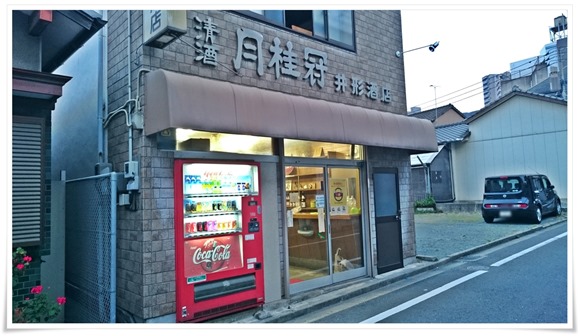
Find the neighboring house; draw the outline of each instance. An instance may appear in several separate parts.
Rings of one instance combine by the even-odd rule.
[[[464,122],[436,127],[436,133],[439,149],[435,152],[411,155],[413,195],[415,201],[431,194],[437,202],[480,202],[483,194],[483,181],[486,176],[509,174],[526,174],[537,173],[547,175],[555,186],[561,198],[567,198],[567,101],[562,99],[543,95],[514,91],[482,109],[470,115]]]
[[[30,288],[42,282],[45,288],[50,286],[52,295],[63,294],[62,272],[45,272],[43,269],[62,270],[63,245],[61,236],[56,237],[55,232],[59,231],[62,222],[53,222],[51,215],[61,210],[52,201],[53,180],[51,174],[51,118],[56,102],[64,93],[63,87],[72,77],[53,74],[53,71],[65,61],[105,24],[97,13],[85,11],[30,10],[15,10],[11,12],[12,28],[12,190],[12,248],[23,247],[34,260],[25,275],[14,289],[13,302],[18,302],[30,293]],[[41,258],[44,262],[41,269]]]
[[[513,91],[481,110],[464,121],[469,127],[470,135],[468,141],[454,143],[452,148],[453,160],[453,182],[456,200],[481,202],[483,191],[483,181],[486,176],[517,174],[545,174],[555,186],[560,198],[567,199],[567,101],[560,98],[517,91]]]
[[[464,120],[464,115],[456,108],[451,104],[446,105],[442,106],[432,109],[420,112],[413,113],[408,115],[417,118],[424,119],[428,120],[432,122],[434,126],[458,123]]]
[[[453,163],[452,148],[456,143],[460,143],[467,140],[470,134],[468,125],[463,122],[454,124],[438,126],[435,129],[438,145],[438,151],[429,153],[411,155],[412,179],[413,200],[416,201],[431,195],[437,203],[453,202],[455,199],[453,180],[452,161]]]

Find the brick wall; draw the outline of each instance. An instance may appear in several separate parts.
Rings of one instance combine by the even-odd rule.
[[[139,70],[159,68],[313,98],[322,99],[406,115],[406,103],[403,68],[403,61],[394,56],[396,50],[402,50],[400,13],[396,11],[355,11],[356,41],[356,53],[313,40],[302,35],[270,26],[228,11],[187,11],[188,33],[164,49],[158,49],[142,46],[142,11],[131,11],[131,98],[136,98],[138,88],[143,93],[143,87],[137,88]],[[138,197],[138,211],[132,212],[122,208],[118,208],[117,279],[117,305],[120,311],[138,321],[175,314],[175,269],[173,214],[173,153],[157,150],[154,136],[147,139],[139,129],[132,132],[132,159],[138,161],[141,185]],[[325,88],[311,87],[307,81],[301,79],[275,78],[273,69],[265,67],[262,78],[257,75],[253,64],[243,63],[238,75],[232,72],[237,43],[236,28],[254,29],[264,35],[264,46],[269,46],[274,37],[280,38],[282,46],[291,41],[298,56],[299,64],[303,64],[303,50],[308,46],[328,53],[328,69]],[[127,46],[128,28],[126,11],[109,11],[108,36],[108,112],[124,106],[128,99],[128,58]],[[338,94],[334,91],[334,75],[338,73],[388,85],[392,93],[392,102],[387,104],[346,93]],[[214,43],[220,50],[218,61],[220,65],[213,67],[194,61],[195,51],[193,47],[197,33],[195,17],[205,20],[210,15],[220,31]],[[124,114],[118,114],[107,129],[109,159],[115,171],[122,171],[124,162],[129,159],[129,136]],[[400,178],[409,180],[408,157],[402,153],[395,157],[401,169]],[[406,255],[411,255],[414,250],[409,232],[404,230]],[[402,192],[404,209],[409,208],[408,182],[400,184],[407,190]],[[264,47],[265,61],[270,59],[270,52]],[[409,219],[405,210],[404,221]]]

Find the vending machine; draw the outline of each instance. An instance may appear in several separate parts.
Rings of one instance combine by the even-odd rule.
[[[262,212],[259,188],[259,163],[237,163],[205,162],[175,159],[175,198],[176,301],[176,321],[181,322],[198,322],[226,314],[259,306],[264,303],[263,251],[262,238]]]

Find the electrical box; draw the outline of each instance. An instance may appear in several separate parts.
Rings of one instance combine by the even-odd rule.
[[[128,161],[124,163],[124,177],[127,178],[134,178],[138,176],[138,162],[136,161]]]
[[[119,194],[118,205],[120,206],[129,205],[130,203],[130,198],[128,194]]]

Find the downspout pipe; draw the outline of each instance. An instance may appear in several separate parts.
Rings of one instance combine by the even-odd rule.
[[[128,73],[127,77],[128,81],[127,85],[128,97],[128,101],[132,101],[132,89],[131,72],[132,72],[131,63],[131,11],[127,9],[127,32],[128,36],[127,51],[127,69]],[[132,155],[133,141],[132,113],[132,111],[129,106],[128,116],[129,120],[128,141],[128,161],[133,161]]]
[[[98,95],[97,99],[98,137],[98,147],[99,163],[108,163],[108,133],[107,129],[104,125],[104,120],[108,113],[108,78],[107,80],[108,62],[107,56],[108,48],[107,43],[108,29],[108,25],[106,25],[99,31],[99,42],[98,47],[99,51],[98,60]],[[108,21],[108,10],[103,10],[101,14],[104,21]]]

